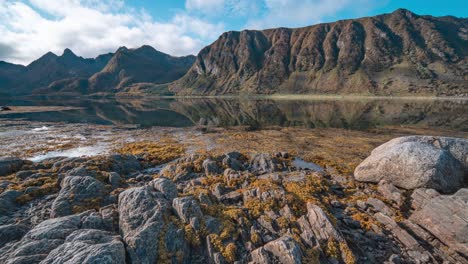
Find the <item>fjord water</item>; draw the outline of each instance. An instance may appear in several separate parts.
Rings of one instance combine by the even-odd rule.
[[[404,125],[445,128],[458,131],[468,131],[468,100],[463,99],[401,98],[322,98],[302,100],[294,99],[248,98],[234,97],[230,98],[167,98],[125,99],[107,98],[81,99],[71,98],[67,99],[35,98],[8,100],[0,100],[0,104],[5,104],[13,106],[72,106],[78,108],[73,110],[25,113],[5,113],[0,115],[0,119],[20,119],[32,121],[81,123],[119,125],[134,125],[141,127],[163,126],[168,127],[188,127],[200,125],[217,127],[244,126],[254,129],[274,126],[287,127],[322,128],[341,128],[357,130],[364,130],[381,126],[399,126]]]

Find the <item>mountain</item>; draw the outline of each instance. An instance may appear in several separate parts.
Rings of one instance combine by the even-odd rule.
[[[87,59],[77,56],[67,48],[60,57],[50,52],[27,66],[16,65],[0,61],[0,93],[14,95],[37,94],[84,94],[118,92],[127,89],[139,89],[165,83],[171,82],[183,76],[195,61],[195,56],[174,57],[158,51],[148,45],[135,49],[120,48],[114,53],[110,53],[98,56],[94,59]]]
[[[0,63],[0,74],[0,87],[2,92],[15,95],[28,94],[37,89],[44,87],[57,80],[72,78],[87,78],[104,67],[112,56],[112,53],[101,55],[94,59],[87,59],[77,56],[69,49],[65,49],[62,55],[58,56],[50,51],[27,66],[15,65],[4,62]],[[7,75],[8,79],[1,77]]]
[[[19,76],[21,76],[26,71],[26,67],[25,66],[13,64],[1,61],[0,62],[0,87],[5,87],[5,88],[14,86],[18,81]],[[10,90],[2,89],[0,89],[0,95],[6,94],[10,94]]]
[[[125,47],[119,48],[102,70],[94,74],[88,79],[76,79],[60,80],[53,83],[46,89],[42,90],[41,93],[60,92],[77,92],[86,94],[99,93],[110,93],[124,92],[129,89],[149,86],[171,82],[183,76],[195,61],[195,56],[175,57],[169,55],[158,51],[150,46],[143,46],[136,49],[129,49]]]
[[[169,86],[170,90],[179,94],[198,94],[211,95],[249,93],[258,94],[270,94],[274,93],[293,94],[301,93],[398,95],[409,94],[440,95],[467,95],[468,65],[466,56],[468,52],[468,18],[420,16],[401,8],[393,13],[364,18],[347,20],[294,29],[282,28],[263,30],[247,30],[240,32],[226,32],[212,44],[204,48],[198,55],[196,61],[186,75]]]

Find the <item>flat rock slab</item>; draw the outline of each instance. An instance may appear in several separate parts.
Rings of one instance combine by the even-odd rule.
[[[464,188],[452,195],[442,195],[433,197],[424,204],[421,209],[417,210],[411,215],[410,220],[427,230],[441,241],[452,249],[459,252],[464,256],[468,256],[468,188]]]

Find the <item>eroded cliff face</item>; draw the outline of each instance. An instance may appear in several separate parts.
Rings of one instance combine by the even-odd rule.
[[[185,76],[171,85],[169,89],[180,94],[226,94],[249,93],[267,94],[276,93],[305,93],[378,94],[383,95],[398,94],[458,95],[467,93],[466,89],[467,83],[468,19],[463,18],[420,16],[402,9],[389,14],[352,20],[347,20],[295,29],[281,28],[258,31],[227,32],[211,45],[204,48],[198,55],[195,63]]]

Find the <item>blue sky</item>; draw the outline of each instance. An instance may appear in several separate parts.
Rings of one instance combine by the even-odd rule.
[[[259,29],[278,27],[298,27],[350,18],[354,18],[392,12],[399,8],[406,8],[418,14],[428,14],[437,16],[450,15],[461,17],[468,17],[468,4],[461,0],[335,0],[172,0],[168,1],[154,0],[0,0],[0,60],[23,64],[27,64],[49,51],[59,54],[66,48],[70,48],[78,55],[85,57],[94,57],[100,54],[114,51],[121,46],[133,48],[146,44],[173,55],[197,54],[200,49],[216,40],[221,33],[228,30]]]

